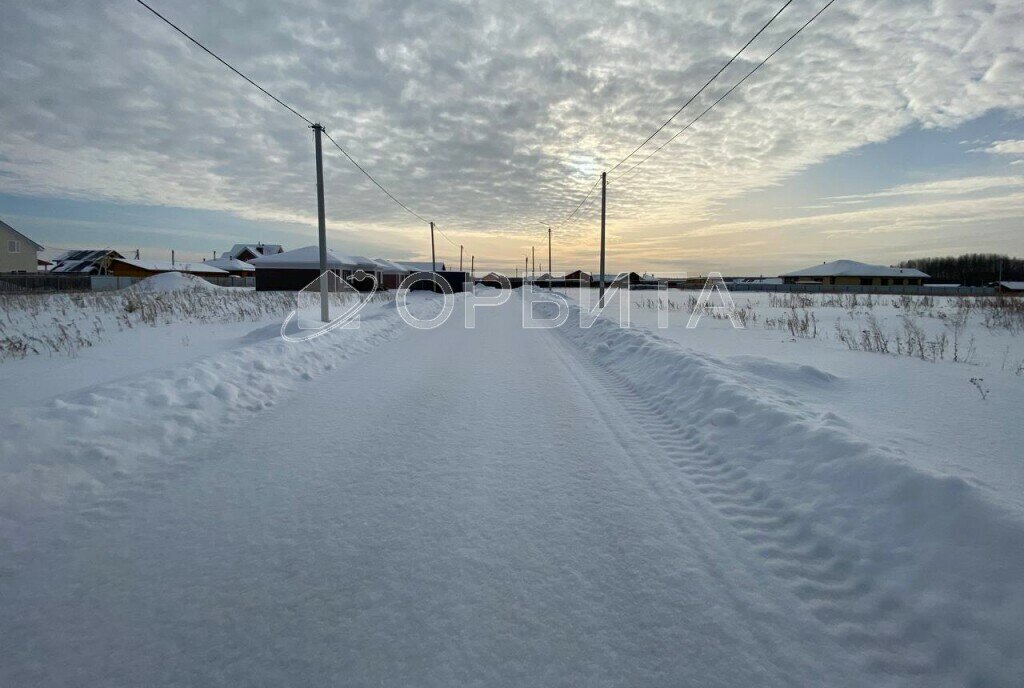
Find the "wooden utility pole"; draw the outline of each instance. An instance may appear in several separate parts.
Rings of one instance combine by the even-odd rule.
[[[606,230],[606,172],[602,172],[601,179],[601,227],[600,260],[600,273],[599,306],[604,307],[605,282],[605,260]]]
[[[314,131],[318,213],[319,270],[320,299],[321,305],[321,320],[325,323],[330,322],[329,307],[329,296],[327,270],[327,249],[326,228],[321,139],[323,128],[320,123],[316,123],[311,127]]]
[[[459,271],[462,272],[463,270],[463,258],[464,246],[460,244],[460,258]]]
[[[550,226],[548,227],[549,269],[548,273],[549,277],[548,283],[549,289],[549,293],[552,289],[553,274],[552,269],[552,258],[551,239],[552,231]]]
[[[431,239],[432,267],[432,272],[436,272],[436,259],[434,239],[434,222],[430,221]]]
[[[471,257],[471,278],[475,278],[475,255],[474,255],[472,256]]]
[[[531,247],[532,255],[531,261],[533,266],[532,271],[532,281],[535,282],[536,278],[536,264],[535,251],[535,247]]]
[[[525,258],[524,268],[523,283],[524,288],[529,278],[529,258],[528,254]]]

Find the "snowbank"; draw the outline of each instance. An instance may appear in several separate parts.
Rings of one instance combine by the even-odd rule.
[[[924,472],[864,436],[835,414],[814,409],[782,391],[788,386],[763,386],[763,374],[806,387],[839,384],[831,375],[812,366],[784,366],[748,357],[737,363],[690,350],[643,329],[622,329],[603,317],[589,329],[578,328],[578,308],[573,307],[568,324],[558,330],[609,382],[610,393],[622,395],[622,404],[637,403],[651,420],[652,432],[684,437],[688,449],[677,458],[679,480],[695,484],[713,508],[757,548],[842,641],[863,644],[878,669],[908,675],[945,667],[967,672],[952,679],[951,685],[1012,684],[1024,671],[1024,518],[986,500],[982,492],[961,478]]]
[[[167,272],[148,277],[130,286],[125,290],[130,291],[153,293],[160,293],[197,290],[206,291],[214,291],[231,288],[218,286],[198,276],[176,272]]]
[[[0,420],[0,560],[16,551],[37,547],[41,532],[51,535],[58,530],[45,525],[58,517],[73,523],[75,511],[98,514],[117,500],[119,492],[150,481],[160,482],[167,472],[188,463],[193,453],[189,448],[241,419],[274,405],[298,385],[356,355],[366,353],[407,329],[395,309],[373,304],[363,311],[359,329],[340,329],[304,344],[290,344],[279,337],[280,322],[260,328],[237,347],[175,368],[93,386],[52,399],[44,404],[14,408]],[[425,307],[414,298],[412,308]]]

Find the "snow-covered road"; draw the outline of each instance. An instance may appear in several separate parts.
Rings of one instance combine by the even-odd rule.
[[[956,684],[960,671],[937,665],[914,644],[929,633],[893,636],[856,602],[871,589],[806,530],[792,527],[792,515],[723,462],[716,449],[663,416],[595,356],[563,332],[522,329],[518,301],[479,310],[476,329],[465,329],[457,316],[436,331],[407,328],[297,386],[268,409],[254,410],[218,434],[199,435],[182,445],[157,482],[69,518],[62,545],[35,554],[0,577],[1,686],[471,685],[763,686]]]

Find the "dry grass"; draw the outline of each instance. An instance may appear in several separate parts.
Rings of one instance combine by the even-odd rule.
[[[833,338],[853,350],[912,357],[933,362],[948,360],[955,363],[978,364],[976,343],[968,324],[980,325],[993,332],[1007,332],[1016,336],[1024,333],[1024,298],[1006,297],[945,297],[898,295],[767,293],[767,307],[750,302],[737,304],[735,314],[744,325],[760,323],[764,328],[788,332],[793,338]],[[632,306],[644,310],[660,309],[682,313],[692,312],[698,301],[697,294],[634,298]],[[845,312],[836,315],[832,331],[819,329],[818,325],[828,309]],[[887,324],[875,314],[881,309],[898,313],[898,322]],[[1009,361],[1004,356],[1003,367],[1024,376],[1024,362]],[[723,312],[707,313],[717,319],[727,318]],[[935,324],[925,327],[927,321],[939,321],[941,328],[937,333]]]
[[[196,289],[168,292],[149,292],[127,289],[122,291],[42,295],[0,294],[0,360],[38,355],[74,356],[82,349],[102,341],[112,333],[145,326],[156,327],[179,322],[207,323],[258,321],[285,315],[296,307],[296,294],[289,292],[258,292],[240,289]]]

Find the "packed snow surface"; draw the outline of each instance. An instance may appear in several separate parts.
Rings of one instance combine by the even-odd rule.
[[[340,329],[301,345],[279,339],[280,322],[157,324],[147,333],[188,333],[197,355],[173,354],[163,339],[160,351],[172,365],[103,373],[12,408],[0,421],[0,686],[330,685],[1016,686],[1024,672],[1024,507],[995,482],[1021,484],[1020,456],[990,455],[1021,444],[1022,428],[1002,407],[1022,402],[1016,376],[1004,362],[1024,353],[1014,336],[992,344],[978,328],[976,359],[966,363],[849,350],[841,341],[792,336],[759,324],[738,332],[711,316],[689,331],[684,307],[659,331],[653,310],[635,313],[641,327],[620,329],[612,313],[581,329],[576,305],[558,329],[523,329],[523,302],[549,297],[518,293],[502,307],[477,309],[475,329],[462,326],[463,294],[451,320],[433,331],[409,328],[392,302],[367,306],[359,329]],[[932,444],[933,425],[955,425],[957,412],[1002,436],[970,446]],[[921,390],[923,410],[908,405],[902,431],[888,416],[885,396],[905,387]],[[147,356],[134,329],[92,349]],[[5,360],[0,374],[27,388],[34,360]],[[440,310],[437,296],[421,293],[410,299],[410,310],[424,319]],[[987,401],[962,376],[986,377]],[[953,382],[951,407],[931,398]],[[535,314],[554,315],[552,303],[536,303]],[[864,399],[879,397],[874,417]]]

